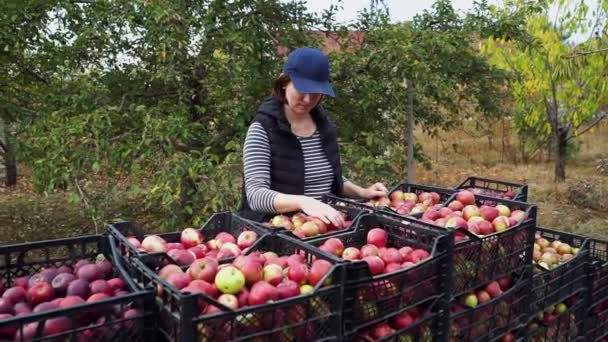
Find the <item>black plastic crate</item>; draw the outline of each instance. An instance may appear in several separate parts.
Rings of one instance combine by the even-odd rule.
[[[389,192],[388,198],[390,199],[391,194],[398,190],[405,192],[414,193],[418,195],[424,192],[434,192],[438,194],[440,199],[440,203],[441,203],[451,196],[456,190],[426,185],[410,183],[402,183],[392,188]],[[342,205],[365,211],[369,213],[378,211],[400,215],[412,216],[408,214],[400,214],[395,208],[391,208],[390,205],[386,206],[375,206],[368,204],[369,200],[365,199],[348,199],[329,196],[331,198],[333,198]]]
[[[410,183],[404,183],[396,186],[389,192],[389,198],[391,198],[392,194],[397,191],[402,191],[405,193],[414,193],[418,196],[422,193],[435,193],[438,195],[438,199],[434,202],[440,204],[446,201],[450,196],[457,191],[453,189],[442,188],[433,186]],[[381,207],[380,210],[399,215],[403,215],[410,216],[417,214],[415,213],[405,212],[393,207],[390,206],[386,207]],[[418,199],[416,203],[421,203]]]
[[[367,233],[373,228],[382,228],[388,232],[388,246],[398,248],[407,246],[426,249],[430,254],[428,258],[408,268],[404,268],[391,273],[372,276],[365,261],[345,261],[346,273],[344,311],[345,334],[348,336],[355,335],[399,313],[422,305],[427,306],[438,299],[447,304],[449,290],[451,267],[449,262],[453,243],[453,232],[449,231],[440,232],[426,224],[407,217],[389,216],[377,213],[361,216],[357,221],[355,231],[345,233],[331,237],[342,240],[344,247],[361,247],[367,243]],[[446,317],[437,317],[433,322],[432,333],[443,337]],[[328,238],[324,238],[308,242],[316,247],[322,245]],[[333,256],[337,261],[343,259]],[[442,306],[434,306],[436,310]]]
[[[550,242],[558,240],[580,250],[568,261],[561,264],[552,269],[548,270],[535,264],[532,282],[530,304],[530,309],[533,314],[541,311],[548,307],[568,298],[576,293],[586,289],[588,287],[587,280],[588,275],[587,271],[587,267],[589,252],[589,241],[586,237],[559,231],[538,227],[536,235],[546,239]]]
[[[302,254],[309,265],[316,259],[326,259],[334,265],[324,279],[317,284],[311,293],[260,305],[243,307],[233,310],[221,304],[213,298],[203,294],[183,293],[155,274],[161,267],[173,261],[162,254],[150,254],[139,259],[132,259],[128,271],[141,288],[151,286],[157,289],[157,300],[161,306],[159,332],[163,339],[169,341],[336,341],[341,340],[343,289],[344,274],[343,267],[333,261],[331,257],[297,240],[278,234],[267,234],[256,242],[244,255],[250,254],[256,251],[272,251],[280,255]],[[199,303],[216,306],[221,312],[210,314],[201,314]]]
[[[586,320],[586,341],[608,341],[608,241],[589,239],[590,262],[588,271],[590,275],[590,288],[587,307],[588,309]]]
[[[346,228],[313,236],[301,238],[297,236],[287,229],[282,227],[272,227],[265,224],[265,222],[257,222],[251,221],[264,231],[270,233],[278,232],[289,236],[290,237],[304,241],[308,241],[323,237],[328,237],[348,231],[352,230],[355,222],[360,215],[368,213],[368,211],[360,207],[349,205],[342,200],[336,197],[326,195],[323,197],[322,202],[327,204],[342,212],[346,213],[351,222]],[[293,213],[288,215],[284,214],[289,217],[293,215]]]
[[[578,292],[568,297],[556,301],[552,304],[540,310],[535,312],[526,325],[524,331],[524,337],[526,341],[535,342],[564,342],[575,341],[583,338],[584,334],[584,322],[586,306],[585,297],[585,290],[579,290]],[[555,311],[560,305],[563,312],[559,313]]]
[[[240,233],[246,230],[255,231],[260,239],[267,232],[251,222],[229,212],[213,214],[207,222],[201,226],[200,231],[203,235],[204,241],[207,241],[221,232],[227,232],[237,238]],[[128,237],[132,236],[136,238],[141,242],[146,234],[134,223],[130,222],[120,222],[108,225],[108,233],[115,238],[117,248],[120,254],[125,254],[131,257],[140,257],[149,253],[137,249],[133,244],[128,241]],[[181,231],[156,234],[169,243],[173,243],[180,242],[181,235]]]
[[[462,228],[456,228],[454,238],[460,238],[455,244],[453,254],[453,272],[451,288],[453,296],[460,296],[468,291],[479,287],[506,274],[520,273],[526,266],[531,264],[537,216],[537,207],[529,203],[499,199],[487,196],[475,195],[476,206],[489,205],[494,206],[501,204],[509,207],[511,211],[521,210],[526,213],[526,219],[502,231],[482,236],[474,234]],[[443,204],[447,206],[456,198],[456,192]],[[445,230],[445,228],[429,223],[433,227],[440,230]]]
[[[481,192],[485,191],[487,196],[493,197],[497,197],[497,195],[504,196],[503,199],[508,199],[518,201],[526,202],[528,198],[528,185],[520,183],[509,182],[507,181],[472,176],[467,178],[457,186],[454,188],[460,190],[465,189],[473,191],[476,195]],[[486,192],[492,192],[495,194],[490,194]]]
[[[71,238],[0,246],[0,270],[2,285],[6,288],[13,285],[18,278],[32,275],[45,269],[73,266],[81,259],[94,260],[100,254],[112,262],[111,276],[124,279],[127,293],[94,302],[22,315],[0,321],[0,340],[13,339],[7,336],[7,330],[15,330],[14,341],[47,341],[154,341],[154,324],[156,317],[153,292],[141,290],[131,281],[118,260],[113,260],[108,248],[106,238],[101,235],[94,235]],[[131,316],[123,314],[130,309],[136,310],[128,312]]]
[[[465,308],[459,304],[453,304],[450,309],[451,312],[449,320],[449,335],[446,341],[492,341],[499,340],[506,334],[511,333],[523,324],[528,319],[526,302],[528,293],[530,267],[519,274],[519,279],[514,280],[514,285],[500,296],[496,297],[485,303],[472,308]]]
[[[423,305],[421,309],[416,309],[417,317],[413,324],[400,329],[396,327],[393,320],[403,313],[407,313],[408,309],[401,312],[396,312],[378,325],[371,327],[369,331],[359,331],[356,336],[347,336],[345,340],[350,341],[354,340],[364,342],[378,341],[387,342],[411,342],[415,341],[426,342],[440,341],[442,336],[432,329],[438,324],[436,320],[444,320],[445,316],[442,311],[445,304],[438,299],[429,305]],[[378,326],[383,324],[387,324],[394,330],[386,332],[386,330],[380,334],[384,336],[379,336],[375,335],[374,327],[380,331],[387,328]]]

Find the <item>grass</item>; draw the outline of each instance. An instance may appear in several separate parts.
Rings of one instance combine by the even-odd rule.
[[[567,164],[567,181],[562,184],[553,183],[554,163],[546,159],[546,154],[526,163],[522,162],[518,155],[518,143],[512,133],[505,134],[505,146],[502,145],[502,129],[498,128],[491,148],[487,138],[475,138],[460,130],[440,133],[440,139],[431,138],[417,131],[417,138],[430,158],[432,167],[429,171],[418,168],[416,181],[420,183],[434,184],[444,186],[454,186],[470,175],[508,180],[515,182],[527,183],[529,187],[529,200],[539,206],[539,224],[545,227],[584,234],[598,238],[608,239],[608,177],[599,173],[597,165],[600,159],[608,158],[608,124],[581,137],[579,151]]]
[[[491,146],[487,137],[476,137],[469,134],[473,129],[442,132],[438,138],[430,137],[419,131],[416,136],[430,159],[431,169],[425,169],[418,165],[416,182],[451,187],[471,175],[528,183],[530,190],[529,200],[539,205],[539,223],[545,227],[579,233],[608,240],[608,175],[602,175],[596,166],[599,160],[608,158],[608,124],[582,137],[578,154],[567,162],[567,183],[557,185],[553,181],[553,163],[546,160],[546,154],[524,163],[520,160],[517,137],[506,127],[503,146],[502,125],[498,125]],[[82,202],[69,204],[67,194],[61,192],[49,195],[36,194],[31,189],[31,181],[26,169],[22,168],[18,186],[10,189],[0,187],[0,242],[40,240],[93,233],[105,230],[102,222],[94,223],[89,212]],[[140,222],[152,231],[162,217],[158,212],[143,207],[141,194],[119,186],[109,188],[104,184],[89,181],[86,190],[96,202],[101,211],[100,216],[109,219],[121,218]]]

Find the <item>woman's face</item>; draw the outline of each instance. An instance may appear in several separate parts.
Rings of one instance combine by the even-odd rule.
[[[298,92],[292,82],[289,82],[285,89],[285,96],[287,101],[287,105],[292,112],[296,114],[306,114],[310,112],[319,102],[321,100],[322,94],[314,93],[302,93]]]

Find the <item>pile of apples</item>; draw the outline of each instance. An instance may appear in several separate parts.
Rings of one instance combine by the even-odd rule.
[[[387,247],[387,244],[389,235],[387,231],[381,228],[371,228],[367,234],[366,238],[367,244],[358,248],[353,246],[345,248],[343,241],[337,238],[330,238],[324,241],[319,247],[323,251],[346,260],[354,261],[359,260],[365,261],[368,265],[370,273],[373,276],[381,274],[390,273],[413,266],[419,262],[426,259],[430,256],[429,252],[423,249],[417,249],[407,246],[402,247],[398,249],[393,247]]]
[[[576,339],[577,332],[576,319],[574,315],[565,316],[572,305],[574,305],[576,298],[574,297],[570,297],[563,302],[553,305],[536,315],[535,319],[529,324],[528,328],[531,332],[530,341],[540,342],[549,341],[568,341]]]
[[[79,260],[72,266],[50,267],[30,276],[23,276],[15,279],[12,287],[4,289],[4,286],[0,286],[0,321],[20,316],[65,308],[70,308],[88,303],[92,303],[127,294],[126,283],[120,278],[110,278],[113,274],[112,264],[100,255],[95,262],[85,259]],[[48,336],[63,333],[72,329],[107,323],[103,310],[85,311],[70,316],[61,316],[47,320],[41,330],[41,336]],[[33,322],[24,325],[22,330],[16,326],[0,328],[0,340],[32,340],[36,335],[39,322]],[[116,306],[112,309],[111,316],[115,319],[141,317],[142,313],[139,309],[127,309],[123,311],[120,306]],[[83,331],[84,337],[101,337],[97,334],[103,334],[103,329],[94,328]]]
[[[512,279],[509,275],[496,280],[489,283],[485,286],[476,290],[474,293],[470,293],[463,296],[462,304],[469,308],[474,308],[502,295],[504,291],[506,291],[512,287]]]
[[[512,314],[510,300],[503,300],[484,308],[477,307],[501,296],[506,291],[512,287],[513,282],[511,276],[505,276],[497,280],[491,282],[471,293],[463,295],[460,300],[452,304],[450,311],[452,316],[464,311],[474,309],[476,309],[459,317],[450,319],[450,341],[459,341],[465,338],[476,339],[487,335],[489,330],[508,326],[516,316]],[[502,341],[514,341],[514,334],[508,333],[502,337]]]
[[[367,202],[368,205],[375,207],[383,207],[387,206],[391,208],[401,215],[413,215],[422,213],[429,208],[441,203],[441,196],[435,192],[422,192],[418,194],[411,192],[404,192],[401,190],[396,190],[386,196],[375,198]]]
[[[502,192],[504,191],[494,190],[481,188],[471,187],[473,188],[468,188],[466,189],[474,194],[497,198],[511,200],[513,200],[515,196],[514,192],[509,190],[509,191]]]
[[[494,206],[486,205],[480,206],[476,205],[476,199],[474,194],[467,190],[462,190],[457,193],[454,201],[450,202],[447,207],[435,206],[426,210],[422,216],[421,221],[448,228],[462,228],[477,235],[483,236],[503,231],[520,223],[528,217],[525,212],[521,210],[512,210],[505,205],[499,204]],[[457,242],[466,238],[466,236],[460,232],[456,232],[455,239]]]
[[[303,254],[294,254],[287,256],[280,256],[273,252],[264,252],[254,251],[249,254],[238,256],[233,262],[220,265],[216,259],[209,257],[205,257],[194,261],[185,272],[178,265],[172,264],[166,265],[159,270],[158,276],[182,292],[199,293],[207,295],[227,307],[234,310],[244,307],[257,305],[310,293],[332,268],[332,264],[328,261],[323,259],[316,259],[309,267]],[[198,305],[201,314],[210,314],[223,311],[207,301],[200,300]],[[327,304],[323,303],[324,308],[329,310]]]
[[[158,235],[148,235],[141,242],[136,238],[131,236],[126,239],[140,252],[153,253],[165,252],[179,265],[190,265],[196,260],[207,257],[219,260],[238,256],[244,253],[244,251],[255,243],[258,239],[258,235],[255,231],[246,230],[242,231],[236,238],[232,234],[225,232],[220,232],[212,239],[205,242],[204,237],[200,230],[193,228],[186,228],[181,233],[180,238],[180,242],[168,242]]]
[[[352,221],[345,212],[339,211],[342,215],[344,224],[339,227],[332,224],[327,224],[317,217],[309,216],[303,213],[297,213],[291,216],[283,215],[276,215],[269,221],[262,224],[269,228],[284,228],[292,232],[296,236],[301,239],[334,232],[346,229],[352,224]]]
[[[411,309],[395,316],[391,319],[373,326],[369,331],[362,331],[359,336],[359,341],[371,341],[383,339],[399,331],[407,328],[415,324],[420,320],[421,316],[417,309]],[[405,342],[414,342],[415,340],[414,336],[410,335],[398,335],[398,341]],[[432,340],[432,335],[430,329],[425,329],[422,340]],[[427,334],[429,338],[426,338]]]
[[[534,262],[545,269],[552,269],[572,259],[578,252],[580,248],[572,248],[569,244],[556,240],[550,242],[548,240],[537,234],[535,238],[533,257]]]

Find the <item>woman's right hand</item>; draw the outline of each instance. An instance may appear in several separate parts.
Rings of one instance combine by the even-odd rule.
[[[317,217],[327,224],[332,224],[336,227],[343,227],[344,223],[344,219],[342,213],[332,207],[331,206],[313,198],[305,196],[301,196],[300,201],[300,208],[307,216]]]

